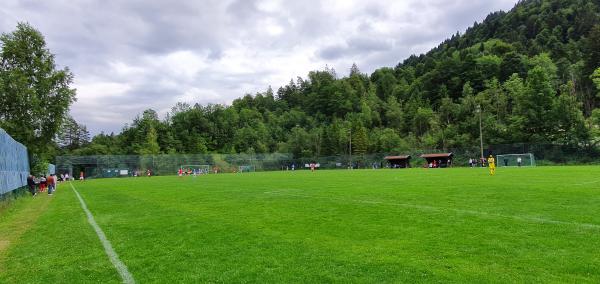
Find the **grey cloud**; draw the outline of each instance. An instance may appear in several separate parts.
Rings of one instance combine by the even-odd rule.
[[[331,60],[332,59],[337,59],[343,56],[343,54],[347,49],[346,47],[339,45],[334,45],[326,47],[319,51],[319,56],[325,59]]]
[[[347,56],[352,56],[357,54],[361,54],[365,55],[370,53],[388,50],[394,47],[391,40],[387,40],[383,38],[370,37],[366,36],[367,37],[357,37],[349,39],[345,44],[341,45],[340,44],[328,46],[319,51],[319,56],[323,58],[328,60],[341,58]]]
[[[369,17],[379,19],[386,19],[390,16],[386,8],[375,4],[373,3],[369,3],[366,8],[360,11],[357,11],[356,15],[360,16],[362,14],[368,15]]]
[[[363,37],[358,38],[353,38],[348,41],[348,46],[356,52],[370,52],[375,51],[388,50],[393,47],[391,40],[381,38]]]
[[[259,15],[255,15],[261,12],[257,9],[256,4],[257,1],[247,0],[235,0],[227,6],[227,12],[231,15],[232,19],[241,22],[245,22],[249,21]]]

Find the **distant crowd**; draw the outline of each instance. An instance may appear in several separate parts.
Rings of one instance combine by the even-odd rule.
[[[39,176],[32,175],[30,174],[27,179],[27,185],[28,189],[32,196],[35,196],[39,193],[43,193],[47,191],[48,195],[53,195],[57,188],[59,183],[66,181],[74,180],[76,179],[68,174],[70,173],[65,173],[58,176],[55,174],[46,175],[42,174]],[[79,180],[84,181],[84,173],[80,172]]]
[[[184,176],[194,176],[206,174],[209,174],[209,170],[208,169],[190,168],[179,168],[177,173],[179,177]],[[214,173],[215,173],[219,172],[215,169]]]
[[[47,176],[45,175],[41,175],[37,177],[33,175],[29,175],[27,179],[27,183],[28,189],[32,196],[36,196],[39,193],[48,192],[48,195],[53,195],[57,187],[58,181],[59,183],[59,178],[55,174],[51,174]],[[64,175],[62,175],[61,182],[64,178]]]
[[[474,167],[484,167],[488,166],[489,161],[489,157],[488,159],[482,158],[478,159],[470,158],[468,162],[469,166],[473,168]],[[521,157],[517,157],[516,162],[516,166],[521,167],[523,163],[523,162]],[[503,162],[504,166],[509,166],[509,159],[505,157],[504,159],[503,157]]]

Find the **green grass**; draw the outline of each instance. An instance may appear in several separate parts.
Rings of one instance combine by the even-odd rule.
[[[496,176],[489,176],[484,169],[318,171],[314,173],[306,171],[211,175],[194,178],[164,177],[92,180],[74,183],[119,256],[139,283],[154,282],[252,282],[256,283],[321,282],[545,282],[600,282],[600,167],[499,168]],[[71,189],[63,185],[40,216],[8,247],[0,261],[0,283],[119,282],[120,278],[110,262]],[[0,229],[14,221],[0,216]],[[37,202],[30,202],[20,207],[36,206]]]

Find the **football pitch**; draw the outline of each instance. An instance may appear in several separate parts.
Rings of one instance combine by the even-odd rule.
[[[0,283],[78,283],[85,282],[118,283],[123,281],[90,222],[76,194],[78,192],[119,259],[136,282],[170,282],[174,283],[221,282],[285,283],[346,282],[380,283],[384,282],[585,282],[600,283],[600,167],[572,167],[501,168],[491,177],[486,170],[465,168],[447,169],[300,171],[208,175],[196,177],[150,177],[93,180],[61,184],[55,196],[40,195],[34,198],[23,198],[0,213]]]

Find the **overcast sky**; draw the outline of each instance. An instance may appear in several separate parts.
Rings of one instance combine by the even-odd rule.
[[[68,66],[74,74],[78,100],[71,108],[72,115],[93,133],[118,131],[146,108],[153,108],[163,115],[177,102],[229,104],[235,98],[267,89],[270,84],[274,90],[298,76],[305,77],[309,71],[322,69],[327,65],[336,69],[338,76],[345,76],[354,61],[363,73],[370,73],[379,67],[394,66],[408,56],[425,52],[458,31],[463,32],[476,21],[481,21],[492,11],[512,9],[517,0],[403,0],[387,1],[345,0],[325,1],[175,0],[165,1],[58,0],[46,1],[24,0],[2,0],[0,7],[0,32],[11,32],[19,21],[29,22],[45,35],[49,49],[56,55],[56,62],[60,67]]]

